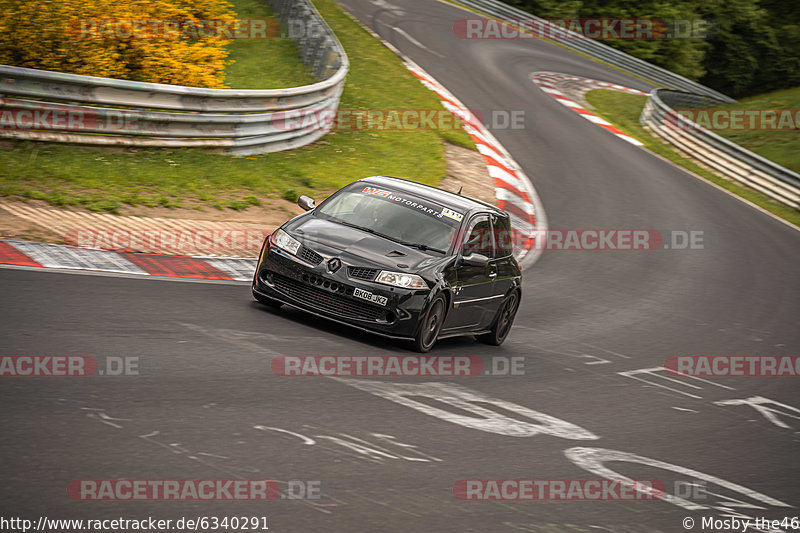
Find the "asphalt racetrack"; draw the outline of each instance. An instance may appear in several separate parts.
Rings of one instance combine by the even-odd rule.
[[[643,229],[703,232],[701,248],[646,251],[547,251],[525,273],[522,305],[507,343],[496,349],[467,338],[440,340],[431,355],[474,355],[491,367],[522,357],[525,372],[469,378],[353,380],[279,377],[269,365],[279,355],[409,355],[404,346],[339,327],[289,309],[274,311],[252,301],[249,284],[192,282],[0,268],[0,353],[12,355],[79,355],[135,361],[139,374],[85,378],[5,378],[0,381],[2,474],[0,516],[88,519],[266,516],[270,531],[501,532],[680,532],[689,516],[700,531],[702,518],[735,514],[773,519],[800,515],[799,461],[800,395],[797,378],[673,378],[659,369],[674,355],[795,355],[800,353],[800,232],[582,119],[530,83],[531,72],[552,71],[590,77],[648,91],[645,83],[541,41],[459,40],[451,32],[454,21],[471,15],[449,4],[427,0],[344,0],[340,5],[427,70],[469,107],[484,111],[523,110],[526,128],[492,131],[532,179],[553,229]],[[73,479],[277,479],[285,496],[305,491],[316,496],[252,502],[77,501],[66,490]],[[657,501],[461,501],[452,490],[459,480],[514,479],[584,480],[607,477],[661,480],[670,496]]]

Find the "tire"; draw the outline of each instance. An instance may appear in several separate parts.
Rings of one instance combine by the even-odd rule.
[[[519,292],[514,290],[503,303],[493,326],[489,333],[477,336],[478,341],[491,345],[498,346],[504,342],[510,331],[514,321],[519,306],[520,300]]]
[[[279,301],[273,299],[262,295],[254,291],[253,290],[253,295],[256,300],[262,304],[276,309],[281,308],[283,304]]]
[[[426,312],[418,333],[412,343],[413,349],[420,353],[426,353],[432,348],[436,341],[446,316],[447,307],[445,298],[441,293],[433,299]]]

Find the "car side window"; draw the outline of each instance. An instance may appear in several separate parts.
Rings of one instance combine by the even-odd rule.
[[[468,255],[472,253],[476,253],[484,255],[490,258],[494,257],[494,245],[490,221],[488,216],[482,215],[471,220],[466,233],[463,248],[463,254]]]
[[[492,222],[496,252],[496,257],[506,257],[512,254],[513,250],[513,235],[511,231],[509,218],[493,214],[492,217]]]

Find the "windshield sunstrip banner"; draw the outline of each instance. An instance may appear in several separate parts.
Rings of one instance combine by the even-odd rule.
[[[371,195],[390,201],[401,204],[429,215],[443,220],[449,222],[448,219],[460,224],[464,217],[463,213],[444,207],[439,208],[433,204],[426,205],[418,200],[413,200],[406,198],[388,190],[367,186],[360,192]]]

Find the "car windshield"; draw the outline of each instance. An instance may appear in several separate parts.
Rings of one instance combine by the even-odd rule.
[[[353,186],[339,193],[325,202],[317,209],[317,213],[342,223],[364,229],[417,248],[435,250],[443,253],[449,250],[463,218],[462,213],[425,200],[410,196],[408,194],[370,186],[361,183]]]

